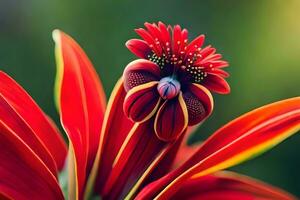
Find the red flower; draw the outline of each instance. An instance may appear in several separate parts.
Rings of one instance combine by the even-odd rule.
[[[158,25],[154,24],[145,23],[146,30],[141,28],[135,30],[144,40],[134,39],[129,40],[126,45],[133,53],[142,59],[131,62],[126,68],[124,72],[124,84],[125,88],[128,93],[125,99],[124,106],[124,111],[129,118],[136,122],[143,122],[154,116],[155,120],[154,126],[156,135],[163,141],[171,141],[179,137],[182,132],[189,126],[195,125],[201,122],[211,114],[213,107],[213,100],[209,90],[223,94],[229,93],[230,89],[224,78],[228,77],[228,73],[221,69],[228,66],[227,61],[219,60],[223,57],[219,54],[216,54],[216,50],[210,46],[202,48],[204,41],[204,35],[200,35],[190,43],[188,41],[188,32],[185,28],[183,31],[179,25],[166,27],[163,23],[159,22]]]
[[[31,200],[61,200],[65,199],[80,200],[101,196],[101,199],[199,199],[207,200],[216,199],[232,200],[237,199],[266,199],[295,200],[295,197],[279,189],[244,176],[221,170],[231,167],[277,145],[283,140],[300,130],[300,97],[295,97],[264,106],[243,115],[219,129],[200,145],[187,146],[187,138],[193,132],[194,127],[187,128],[176,140],[169,142],[162,141],[155,135],[153,119],[135,123],[128,119],[123,111],[124,98],[133,90],[139,91],[137,86],[126,92],[123,77],[118,81],[106,105],[106,98],[99,78],[86,54],[71,37],[60,31],[55,31],[53,35],[56,43],[57,70],[56,89],[56,101],[62,126],[68,137],[69,150],[67,155],[67,147],[54,123],[38,106],[25,90],[4,72],[0,73],[0,199]],[[163,93],[160,101],[178,101],[178,83],[172,80],[171,84],[166,86],[163,79],[158,90],[169,90]],[[164,126],[177,127],[171,119],[164,119]],[[146,93],[150,99],[159,93],[156,89],[151,93]],[[191,87],[190,92],[197,95],[198,88]],[[155,66],[151,61],[143,61],[151,66]],[[175,102],[170,108],[177,109]],[[181,82],[180,91],[184,93]],[[149,89],[153,82],[149,81]]]

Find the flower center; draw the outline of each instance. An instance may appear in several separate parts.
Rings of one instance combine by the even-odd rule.
[[[161,79],[157,87],[157,89],[160,95],[163,99],[171,99],[177,96],[180,91],[181,87],[180,82],[175,79],[172,77],[165,77]]]
[[[159,64],[160,69],[164,69],[163,68],[166,63],[165,57],[164,56],[162,57],[157,56],[154,52],[152,55],[148,55],[148,59],[153,62],[157,64],[158,66]]]

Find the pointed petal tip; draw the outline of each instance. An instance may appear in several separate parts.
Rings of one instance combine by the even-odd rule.
[[[149,54],[151,53],[151,49],[148,44],[144,41],[139,39],[129,39],[125,44],[126,47],[134,54],[138,57],[147,59]]]
[[[217,92],[217,93],[225,95],[230,94],[231,90],[230,86],[229,85],[228,83],[225,88],[224,86],[224,90],[220,91]]]
[[[59,42],[61,33],[62,32],[58,29],[54,29],[52,32],[52,37],[55,43],[56,41],[56,43]]]

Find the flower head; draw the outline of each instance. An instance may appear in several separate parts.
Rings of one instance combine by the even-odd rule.
[[[182,28],[178,25],[171,27],[160,22],[156,24],[145,23],[146,30],[141,28],[135,30],[143,40],[137,39],[131,39],[125,44],[135,55],[141,58],[128,64],[124,72],[124,85],[128,94],[124,104],[124,112],[134,121],[140,122],[145,121],[154,116],[155,118],[155,131],[158,137],[165,141],[170,141],[175,139],[185,130],[188,125],[194,125],[200,123],[212,113],[213,103],[212,96],[208,90],[223,94],[229,93],[230,89],[224,78],[228,77],[228,73],[221,69],[229,65],[226,61],[221,60],[222,56],[216,53],[216,49],[209,46],[203,48],[204,39],[204,35],[199,36],[191,42],[188,42],[188,31]]]
[[[92,64],[83,50],[71,37],[57,29],[53,34],[56,45],[57,71],[56,88],[56,101],[62,126],[68,137],[68,148],[54,123],[38,106],[23,88],[4,72],[0,72],[0,199],[14,199],[21,200],[34,199],[57,200],[72,199],[76,200],[97,199],[158,199],[267,199],[296,200],[297,198],[279,189],[244,176],[222,170],[238,164],[275,146],[300,130],[300,97],[295,97],[264,106],[241,116],[219,129],[200,145],[188,146],[185,135],[191,134],[193,128],[189,128],[176,141],[167,143],[156,137],[152,122],[156,121],[156,133],[172,133],[182,127],[181,117],[188,115],[188,124],[195,123],[201,112],[204,118],[211,109],[211,99],[205,86],[192,82],[188,84],[180,79],[161,75],[161,70],[152,60],[134,61],[133,69],[125,69],[125,76],[141,77],[125,82],[126,92],[123,77],[117,82],[107,103],[105,94],[100,80]],[[145,113],[157,112],[155,120],[151,119],[141,123],[133,123],[123,112],[124,101],[129,101],[135,99],[127,109],[132,117],[140,120]],[[188,106],[197,107],[192,114]],[[173,138],[168,135],[161,134],[160,138]],[[149,106],[141,106],[146,100]],[[168,115],[163,113],[173,113]]]

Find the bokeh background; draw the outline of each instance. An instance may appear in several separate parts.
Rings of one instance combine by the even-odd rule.
[[[51,34],[53,29],[58,28],[63,30],[71,35],[82,45],[94,64],[104,84],[107,95],[111,92],[114,84],[122,73],[123,67],[135,57],[124,47],[126,40],[137,36],[132,29],[143,26],[144,21],[153,22],[161,21],[171,24],[180,24],[189,30],[191,39],[203,32],[207,37],[206,44],[213,44],[231,65],[228,70],[231,74],[229,80],[232,90],[230,95],[215,95],[215,112],[191,139],[191,143],[197,141],[205,139],[219,127],[239,115],[259,106],[282,99],[300,95],[300,0],[256,0],[250,1],[216,0],[210,1],[190,0],[186,1],[160,0],[143,1],[139,0],[91,0],[87,1],[71,0],[0,0],[0,69],[8,73],[18,81],[34,98],[43,109],[58,122],[58,116],[53,103],[53,87],[55,72],[55,64]],[[300,197],[300,134],[296,135],[284,142],[274,149],[257,158],[233,168],[232,170],[247,174],[283,188]]]

